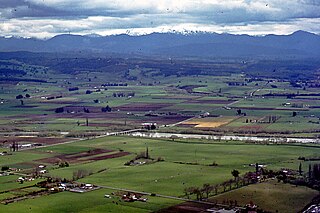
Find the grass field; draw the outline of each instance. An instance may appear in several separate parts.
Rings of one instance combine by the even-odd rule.
[[[236,200],[238,204],[243,205],[249,204],[252,201],[259,209],[266,210],[272,212],[279,212],[284,213],[299,212],[308,204],[309,204],[313,197],[319,196],[319,192],[302,186],[297,187],[293,185],[281,183],[277,183],[277,181],[270,181],[266,182],[252,185],[219,195],[212,199],[219,203],[234,201]]]
[[[9,165],[17,165],[28,162],[33,164],[38,159],[64,154],[81,153],[98,148],[108,150],[121,150],[132,153],[127,156],[84,163],[71,163],[69,167],[59,168],[55,165],[46,164],[49,171],[46,176],[72,179],[73,172],[79,170],[87,170],[93,174],[77,181],[104,186],[109,186],[152,193],[174,196],[184,196],[183,188],[194,186],[201,186],[205,183],[217,184],[232,178],[231,171],[236,168],[242,174],[248,171],[254,171],[254,167],[248,165],[256,162],[267,165],[267,169],[275,169],[286,168],[297,169],[299,164],[298,156],[313,157],[318,156],[320,146],[270,145],[255,145],[238,142],[216,142],[208,140],[191,139],[178,140],[151,139],[128,137],[114,137],[114,136],[75,142],[71,144],[60,145],[44,148],[40,148],[35,151],[28,151],[16,152],[12,155],[4,156],[6,160],[1,162],[0,166]],[[87,200],[86,209],[79,203],[74,208],[81,212],[102,211],[109,208],[111,212],[120,211],[146,212],[161,209],[180,202],[177,201],[157,198],[153,198],[145,204],[133,203],[128,206],[124,203],[117,205],[103,198],[104,190],[99,190],[81,195],[65,192],[10,204],[4,207],[9,213],[25,207],[30,208],[37,212],[42,212],[43,207],[51,208],[53,212],[67,211],[70,204],[68,196],[81,200]],[[123,164],[133,158],[138,153],[145,151],[147,146],[152,158],[162,157],[165,161],[137,166],[127,166]],[[34,182],[19,184],[14,181],[19,176],[0,177],[1,185],[3,191],[22,187],[26,184],[32,185]],[[213,167],[209,166],[213,161],[219,165]],[[37,207],[37,201],[47,203]],[[11,196],[10,192],[2,196],[7,197]],[[305,170],[309,164],[303,164]],[[25,159],[30,154],[33,158]],[[297,204],[300,208],[302,203]],[[104,169],[105,171],[96,173]]]
[[[157,210],[161,208],[177,204],[178,202],[174,200],[167,199],[155,197],[150,197],[146,203],[132,203],[124,202],[115,197],[108,199],[104,198],[104,194],[111,194],[112,191],[105,189],[94,191],[83,194],[79,194],[70,192],[65,192],[39,197],[39,198],[22,201],[14,204],[4,205],[0,204],[1,206],[1,211],[10,212],[14,213],[15,212],[36,212],[38,213],[47,212],[92,212],[152,212]]]

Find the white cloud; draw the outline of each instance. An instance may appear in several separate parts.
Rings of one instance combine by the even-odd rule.
[[[230,25],[212,24],[200,24],[189,22],[186,23],[182,22],[169,23],[171,19],[168,19],[166,24],[160,24],[156,26],[139,27],[139,23],[144,21],[143,17],[137,16],[130,18],[119,18],[98,16],[75,20],[41,19],[32,20],[28,19],[12,19],[5,23],[0,25],[0,35],[5,36],[12,35],[30,37],[49,38],[55,35],[64,33],[85,34],[96,33],[102,35],[106,35],[126,33],[133,34],[146,34],[154,32],[171,32],[200,31],[225,33],[257,35],[274,34],[289,34],[298,30],[304,30],[317,33],[320,32],[320,18],[314,19],[298,19],[286,22],[242,23]]]
[[[257,34],[265,34],[269,33],[284,34],[297,30],[304,30],[319,33],[320,3],[316,0],[203,0],[89,0],[18,0],[6,1],[0,0],[0,35],[13,35],[39,37],[49,37],[57,34],[70,32],[76,34],[98,33],[105,34],[124,32],[142,33],[174,30],[178,31],[193,30]]]

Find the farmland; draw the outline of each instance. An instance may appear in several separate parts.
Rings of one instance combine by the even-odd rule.
[[[179,59],[170,61],[166,59],[122,58],[103,57],[91,59],[85,58],[51,58],[40,61],[30,58],[1,59],[0,66],[17,71],[4,76],[0,83],[0,165],[3,169],[0,178],[0,207],[7,212],[43,212],[47,208],[55,212],[154,212],[181,205],[190,200],[204,200],[204,190],[200,193],[190,192],[190,189],[201,189],[206,184],[216,187],[216,194],[211,189],[209,201],[223,204],[223,200],[232,199],[239,193],[249,193],[265,189],[265,185],[284,194],[290,187],[283,184],[279,172],[283,170],[294,171],[294,178],[310,178],[309,168],[319,163],[319,145],[290,143],[285,140],[280,143],[229,140],[185,139],[176,137],[164,138],[152,138],[124,136],[129,132],[204,134],[218,137],[226,135],[237,136],[280,138],[296,137],[317,140],[319,135],[320,103],[317,70],[307,70],[304,80],[293,75],[287,75],[286,64],[275,73],[273,69],[265,71],[263,75],[252,67],[269,67],[274,61],[263,61],[221,60],[198,61],[194,59]],[[61,188],[55,191],[62,182],[78,184],[94,184],[98,189],[78,194]],[[257,175],[266,170],[276,173],[265,182],[247,182],[246,175],[253,173]],[[316,195],[314,189],[308,189],[299,201],[295,201],[295,209],[302,210]],[[126,202],[120,194],[125,191],[138,191],[148,202]],[[256,203],[264,210],[276,210],[257,195]],[[278,178],[281,183],[272,188],[269,184],[270,178]],[[298,185],[291,198],[300,194],[306,189]],[[239,205],[244,206],[252,199],[238,199]],[[230,173],[234,170],[239,171],[241,182]],[[288,204],[288,200],[284,199],[279,202],[279,209]],[[52,181],[46,184],[53,187],[44,187],[42,182]],[[85,63],[95,63],[94,69]],[[103,198],[107,193],[112,198]],[[23,180],[19,177],[29,177]],[[300,163],[302,167],[298,173]]]
[[[144,60],[132,59],[121,63],[126,63],[126,68],[121,68],[116,75],[104,70],[88,71],[80,66],[78,71],[68,71],[55,67],[48,58],[48,67],[40,64],[32,65],[25,63],[9,62],[25,72],[24,75],[17,73],[7,76],[8,81],[2,83],[1,90],[1,96],[0,131],[5,132],[41,132],[43,136],[56,136],[64,131],[69,137],[84,135],[100,134],[107,131],[127,130],[140,128],[142,123],[156,123],[162,127],[161,131],[172,131],[188,133],[198,132],[218,134],[225,133],[237,134],[274,135],[291,135],[317,137],[318,133],[320,110],[318,97],[317,81],[310,79],[308,83],[299,79],[275,78],[268,77],[262,78],[249,71],[238,74],[232,71],[226,71],[231,67],[236,70],[240,68],[245,70],[247,65],[236,62],[229,62],[219,65],[227,70],[220,76],[212,70],[206,74],[201,74],[201,69],[197,73],[163,73],[159,71],[168,66],[166,61],[157,61],[156,68],[147,68],[154,65],[147,64]],[[199,65],[192,61],[177,61],[175,66],[188,64],[192,67]],[[211,62],[202,68],[206,70],[211,66],[218,66],[219,63]],[[29,81],[18,81],[26,76],[30,77]],[[68,63],[69,58],[61,63]],[[27,63],[37,63],[31,60]],[[135,64],[140,67],[132,68]]]
[[[281,168],[296,169],[299,164],[298,156],[311,157],[318,156],[320,147],[291,145],[255,145],[238,142],[217,142],[208,140],[182,139],[170,140],[172,139],[148,139],[121,136],[108,136],[97,139],[92,139],[37,149],[14,152],[13,155],[1,156],[1,166],[5,166],[20,168],[19,173],[29,174],[40,165],[46,165],[48,173],[44,174],[42,179],[38,179],[34,181],[40,181],[47,177],[73,179],[76,170],[88,171],[86,176],[77,180],[81,182],[94,184],[100,186],[112,187],[179,197],[184,197],[184,189],[193,186],[200,186],[206,183],[215,184],[222,183],[225,179],[232,178],[230,171],[237,169],[242,174],[249,171],[254,171],[254,167],[248,165],[257,162],[267,165],[267,168],[276,170]],[[114,192],[114,190],[106,189],[99,190],[78,195],[70,192],[61,192],[54,194],[50,194],[30,200],[20,201],[2,207],[8,211],[18,211],[17,209],[25,207],[30,208],[36,212],[41,212],[41,207],[36,204],[46,202],[54,212],[63,211],[68,211],[69,206],[67,198],[74,196],[81,200],[91,198],[86,205],[85,209],[80,205],[76,207],[80,211],[93,211],[98,206],[102,209],[107,208],[116,211],[131,211],[122,209],[131,209],[141,212],[159,210],[179,203],[178,200],[155,197],[149,197],[150,201],[143,205],[133,203],[129,205],[118,200],[118,205],[103,198],[103,194]],[[2,186],[1,192],[4,199],[21,187],[32,186],[36,182],[26,182],[22,184],[15,183],[18,176],[2,176],[3,183],[10,183]],[[163,161],[148,163],[144,165],[128,166],[123,165],[128,161],[141,152],[145,151],[148,146],[149,153],[152,158],[162,157]],[[69,162],[69,167],[60,167],[58,162]],[[307,169],[308,163],[303,163],[303,168]],[[110,157],[112,153],[124,153]],[[210,166],[211,162],[216,162],[217,166]],[[55,207],[55,202],[62,204]],[[315,194],[311,194],[310,201]],[[297,205],[301,209],[305,206]],[[24,156],[30,156],[27,160]]]

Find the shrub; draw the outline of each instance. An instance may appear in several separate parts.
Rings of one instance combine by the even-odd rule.
[[[2,166],[1,170],[4,171],[10,170],[9,169],[9,167],[7,166]]]

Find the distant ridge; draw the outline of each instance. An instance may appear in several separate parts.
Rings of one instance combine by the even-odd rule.
[[[146,35],[135,36],[125,34],[106,36],[102,36],[95,34],[83,35],[61,34],[47,40],[42,40],[30,38],[18,38],[12,37],[8,38],[0,37],[0,52],[22,51],[37,52],[69,52],[84,51],[102,53],[137,54],[174,56],[185,57],[191,56],[192,57],[272,57],[276,58],[289,57],[301,57],[316,58],[320,57],[320,36],[315,34],[303,31],[297,31],[289,35],[273,35],[259,36],[239,35],[196,32],[184,33],[154,33]]]

